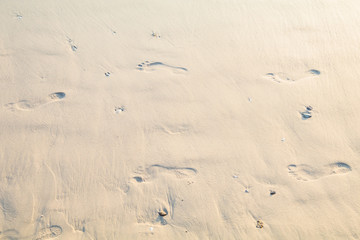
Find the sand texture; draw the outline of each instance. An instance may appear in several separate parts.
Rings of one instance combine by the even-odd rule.
[[[360,239],[360,0],[354,0],[85,0],[0,0],[0,239],[62,240],[155,239],[225,239],[266,239]]]

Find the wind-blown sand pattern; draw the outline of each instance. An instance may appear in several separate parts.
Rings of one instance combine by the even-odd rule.
[[[297,240],[360,239],[360,56],[360,0],[142,0],[79,0],[75,1],[63,0],[1,0],[0,5],[0,239],[43,240],[49,239],[66,240],[186,239],[190,240],[285,239]]]

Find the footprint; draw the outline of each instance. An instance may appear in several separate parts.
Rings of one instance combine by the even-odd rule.
[[[267,73],[265,76],[265,78],[267,78],[279,83],[286,82],[294,82],[295,80],[291,78],[291,77],[284,73],[280,72],[278,73]]]
[[[61,226],[56,225],[52,225],[52,226],[43,229],[39,231],[36,235],[35,239],[38,240],[42,240],[55,238],[62,234],[63,231]]]
[[[321,73],[319,70],[315,69],[311,69],[306,72],[305,76],[301,77],[293,77],[286,73],[281,72],[275,73],[267,73],[264,77],[264,78],[272,80],[278,83],[291,83],[302,80],[312,77],[320,75]]]
[[[125,107],[123,106],[119,107],[115,107],[114,110],[115,113],[118,114],[125,111]]]
[[[156,164],[154,164],[144,169],[144,168],[140,167],[135,171],[133,176],[132,179],[133,182],[141,183],[145,182],[150,179],[154,178],[159,174],[163,173],[164,172],[172,174],[176,177],[181,179],[184,178],[189,178],[196,175],[198,171],[194,168],[186,167],[179,167],[167,166]]]
[[[313,107],[309,105],[310,106],[305,106],[305,111],[301,112],[298,112],[301,114],[302,118],[302,120],[306,120],[312,117],[312,113]]]
[[[151,36],[155,38],[161,38],[161,35],[159,33],[152,31],[152,32]]]
[[[185,167],[177,167],[167,166],[156,164],[154,165],[149,166],[151,167],[146,168],[146,172],[151,175],[155,175],[159,172],[164,171],[172,173],[179,178],[182,178],[191,177],[197,174],[197,170],[195,168]]]
[[[301,116],[302,116],[302,120],[306,120],[312,117],[312,113],[309,111],[303,111],[305,112],[300,112]]]
[[[294,177],[298,180],[306,181],[320,179],[320,178],[332,175],[339,174],[344,174],[349,172],[353,170],[352,169],[348,164],[341,162],[336,162],[331,164],[323,166],[322,168],[315,168],[305,164],[296,165],[294,164],[288,165],[288,170],[290,175]]]
[[[71,49],[75,52],[77,51],[78,47],[75,45],[71,45]]]
[[[78,48],[74,42],[73,40],[68,37],[67,37],[69,44],[72,50],[72,51],[76,52]]]
[[[136,176],[132,178],[137,182],[142,183],[140,182],[145,182],[145,179],[143,177],[139,176]]]
[[[172,135],[176,135],[183,134],[190,131],[191,130],[191,126],[186,124],[182,124],[178,125],[161,125],[157,126],[158,129],[168,134]]]
[[[137,69],[141,71],[153,71],[159,68],[165,68],[175,70],[178,72],[187,72],[188,70],[187,68],[174,66],[162,63],[163,62],[155,62],[145,61],[144,63],[138,64]]]
[[[41,106],[57,101],[64,99],[66,95],[64,92],[55,92],[48,95],[47,98],[38,100],[20,100],[19,102],[11,103],[6,104],[5,107],[6,107],[10,110],[15,110],[30,111],[35,109]]]

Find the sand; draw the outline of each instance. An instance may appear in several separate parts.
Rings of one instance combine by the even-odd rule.
[[[47,1],[1,0],[0,8],[0,239],[261,239],[360,239],[360,80],[360,5],[358,0],[339,1],[335,0],[184,0],[80,1],[57,0]]]

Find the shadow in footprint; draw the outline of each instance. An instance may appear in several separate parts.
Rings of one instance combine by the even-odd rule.
[[[312,113],[309,111],[303,111],[305,112],[300,112],[301,116],[302,116],[302,120],[306,120],[312,117]]]
[[[57,92],[49,94],[49,97],[54,100],[57,100],[65,98],[66,94],[63,92]]]
[[[146,181],[140,176],[136,176],[132,178],[135,180],[135,181],[140,183]]]
[[[4,106],[10,110],[15,110],[30,111],[35,109],[41,106],[58,101],[64,99],[66,95],[64,92],[56,92],[49,94],[46,98],[38,100],[21,100],[17,102],[13,103],[9,103]]]
[[[73,40],[68,37],[67,36],[68,42],[69,44],[72,50],[72,51],[76,52],[78,48],[76,44],[75,44]]]
[[[318,70],[314,69],[310,69],[309,72],[310,73],[314,75],[319,75],[322,73]]]
[[[352,169],[348,164],[341,162],[336,162],[331,164],[323,166],[322,168],[315,168],[305,164],[296,165],[294,164],[288,165],[288,171],[290,175],[294,177],[298,180],[305,181],[320,179],[320,178],[332,175],[343,174],[345,174],[353,170]]]

